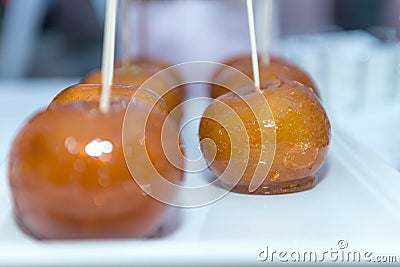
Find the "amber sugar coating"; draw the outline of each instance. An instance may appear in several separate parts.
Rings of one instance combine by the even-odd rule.
[[[138,89],[137,87],[128,85],[118,85],[112,85],[111,90],[111,97],[110,95],[112,101],[122,101],[127,104],[132,98],[139,99],[167,114],[170,112],[164,100],[154,93],[149,90],[142,88]],[[70,104],[76,101],[99,101],[101,94],[102,86],[99,84],[78,84],[69,87],[60,92],[52,101],[49,105],[49,109],[55,108],[60,105]]]
[[[250,149],[249,161],[245,171],[239,182],[233,190],[237,192],[249,193],[248,188],[259,160],[261,149],[274,150],[272,142],[276,142],[274,156],[270,171],[268,172],[262,185],[253,193],[260,194],[272,194],[301,191],[312,187],[316,181],[316,173],[324,162],[330,141],[330,123],[326,113],[319,100],[309,88],[295,81],[275,81],[263,83],[261,92],[257,92],[253,88],[239,89],[236,94],[232,92],[221,96],[208,107],[203,116],[208,117],[201,120],[199,132],[200,140],[208,138],[213,140],[217,147],[216,158],[211,162],[210,148],[205,146],[201,147],[206,160],[211,164],[210,168],[218,177],[223,173],[231,157],[233,151],[244,147],[245,139],[239,139],[236,135],[241,131],[247,131]],[[232,116],[219,117],[219,122],[213,119],[216,110],[220,109],[222,103],[229,106],[239,117],[245,127],[229,133],[225,130],[226,126],[237,122],[232,122]],[[248,101],[257,97],[266,99],[269,105],[272,116],[265,114],[265,119],[258,121],[255,114],[261,112],[255,107],[249,107],[244,100]],[[260,127],[265,127],[274,131],[268,131],[269,136],[262,143]],[[229,185],[233,182],[227,179],[221,182]]]
[[[13,143],[9,159],[9,179],[14,202],[15,217],[22,227],[36,237],[42,239],[101,238],[147,237],[155,233],[164,222],[170,208],[145,194],[135,182],[128,169],[124,158],[122,142],[122,126],[126,108],[126,101],[113,101],[109,112],[105,114],[98,110],[98,102],[76,101],[70,104],[61,105],[38,113],[23,127]],[[150,152],[150,158],[159,172],[168,180],[176,184],[181,184],[183,172],[171,165],[164,155],[160,139],[161,129],[167,115],[157,109],[153,109],[150,115],[146,126],[131,122],[123,127],[146,127],[145,144]],[[164,125],[168,131],[178,134],[177,125],[173,123]],[[137,155],[135,164],[142,167],[141,160],[144,155]],[[172,199],[176,196],[177,191],[171,191],[164,194]],[[130,136],[131,140],[141,138],[138,136]],[[147,102],[138,100],[145,107]],[[139,107],[136,112],[142,112]],[[147,112],[147,108],[142,111]]]
[[[292,80],[297,81],[308,87],[310,87],[315,94],[319,97],[319,92],[317,87],[309,75],[298,67],[288,62],[281,58],[275,56],[271,56],[270,64],[266,65],[261,62],[261,58],[259,58],[260,62],[260,78],[262,82],[276,80]],[[213,81],[214,81],[220,84],[226,84],[232,90],[236,90],[248,86],[236,73],[221,67],[213,76]],[[230,66],[240,71],[246,75],[253,81],[253,73],[251,57],[250,55],[241,55],[225,62],[223,64]],[[211,85],[211,96],[215,98],[230,91],[225,88],[217,85],[216,85]]]
[[[184,86],[174,87],[182,82],[179,74],[172,70],[166,71],[149,80],[148,79],[158,72],[162,71],[168,67],[166,63],[159,61],[141,58],[137,59],[132,59],[129,66],[125,67],[121,66],[121,63],[117,63],[114,72],[114,84],[128,84],[138,86],[142,86],[155,92],[163,98],[167,104],[170,110],[172,110],[185,100],[185,91]],[[82,79],[82,83],[97,84],[101,83],[101,70],[95,70]],[[174,114],[175,118],[179,122],[183,116],[182,112],[179,108]]]

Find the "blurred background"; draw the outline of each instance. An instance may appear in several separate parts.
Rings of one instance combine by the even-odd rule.
[[[27,77],[54,76],[81,76],[100,65],[105,0],[1,0],[0,9],[0,77],[22,76]],[[208,52],[213,51],[214,60],[221,60],[229,56],[224,50],[234,54],[235,50],[245,50],[248,46],[248,37],[245,5],[243,0],[143,0],[141,27],[142,34],[139,38],[147,40],[147,52],[155,52],[155,56],[162,57],[176,63],[190,59],[187,54],[202,53],[193,49],[193,43],[199,43]],[[400,0],[280,0],[275,2],[275,13],[274,27],[280,41],[291,35],[307,34],[345,30],[363,30],[384,41],[396,41],[399,26]],[[167,48],[169,52],[160,53],[155,50]],[[132,20],[133,31],[137,29],[135,24],[138,20]],[[191,26],[180,23],[190,21]],[[230,39],[237,42],[227,44]],[[183,52],[180,46],[186,45]],[[279,41],[275,40],[275,49]],[[132,0],[133,9],[136,1]],[[223,38],[215,38],[222,34]],[[133,10],[132,16],[137,15]]]
[[[400,84],[399,77],[400,49],[399,42],[400,12],[400,0],[275,0],[274,7],[272,46],[273,52],[287,58],[309,72],[316,81],[321,90],[322,98],[335,125],[376,153],[395,168],[400,170],[400,134],[396,125],[400,124]],[[100,67],[105,0],[0,0],[0,79],[13,78],[19,79],[45,77],[82,77],[92,70]],[[239,53],[249,53],[249,41],[245,0],[141,0],[132,0],[131,11],[132,56],[142,54],[176,63],[194,60],[211,60],[220,62]],[[120,55],[120,44],[116,47]]]

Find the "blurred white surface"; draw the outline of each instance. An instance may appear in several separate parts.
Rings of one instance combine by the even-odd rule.
[[[358,142],[362,144],[372,153],[376,154],[380,159],[384,161],[395,169],[400,171],[400,105],[396,104],[386,105],[383,104],[379,105],[372,105],[368,108],[361,110],[357,110],[353,112],[342,113],[336,116],[333,121],[334,124],[348,135]]]
[[[360,109],[370,108],[375,105],[390,104],[400,100],[400,86],[399,82],[400,68],[400,42],[382,42],[365,31],[344,31],[316,34],[292,36],[285,40],[281,51],[288,57],[308,71],[320,87],[322,93],[322,97],[330,112],[334,113],[349,112]]]
[[[282,51],[289,58],[309,72],[316,81],[321,91],[322,99],[327,110],[336,127],[340,128],[396,169],[400,169],[400,42],[382,42],[365,31],[350,31],[348,32],[336,32],[298,36],[292,36],[283,42],[284,47]]]

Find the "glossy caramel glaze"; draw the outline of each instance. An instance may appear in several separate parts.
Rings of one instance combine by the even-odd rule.
[[[140,100],[145,102],[150,105],[154,106],[168,115],[169,110],[164,100],[157,95],[151,91],[143,88],[139,89],[136,87],[129,85],[118,85],[112,85],[111,90],[111,96],[112,101],[123,101],[126,103],[132,100],[133,97]],[[53,109],[60,105],[70,104],[76,101],[99,101],[101,94],[102,86],[99,84],[78,84],[69,87],[60,92],[52,101],[49,105],[49,109]]]
[[[308,74],[296,66],[279,57],[273,56],[270,61],[270,64],[266,65],[261,62],[261,58],[259,58],[260,66],[260,78],[262,82],[276,80],[292,80],[297,81],[308,87],[310,87],[315,94],[319,97],[319,92],[317,87],[314,82]],[[231,90],[236,90],[248,85],[242,82],[238,74],[231,71],[225,68],[220,68],[215,73],[213,77],[213,82],[227,84]],[[246,75],[253,81],[253,72],[251,59],[251,55],[241,55],[224,62],[225,65],[230,66],[240,71]],[[211,85],[211,97],[215,98],[230,91],[223,87],[216,85]]]
[[[128,84],[136,86],[142,86],[155,92],[163,98],[167,104],[170,110],[172,110],[185,100],[185,90],[184,86],[175,87],[177,84],[181,84],[182,81],[178,73],[172,70],[164,71],[168,66],[165,62],[158,61],[142,58],[137,59],[131,59],[129,67],[122,67],[121,63],[117,63],[114,73],[114,84]],[[95,70],[82,79],[82,83],[95,84],[101,83],[101,70]],[[182,111],[179,109],[173,113],[177,121],[179,123],[183,115]],[[148,79],[162,70],[164,72],[149,80]]]
[[[319,100],[309,88],[295,81],[274,81],[262,83],[262,92],[256,92],[254,88],[240,89],[236,94],[232,92],[221,96],[206,109],[203,116],[208,117],[201,120],[199,132],[200,141],[207,138],[213,140],[217,148],[215,160],[211,162],[211,146],[201,145],[204,156],[211,165],[211,169],[218,177],[223,173],[231,157],[232,152],[236,152],[244,147],[246,140],[237,137],[242,131],[247,131],[250,149],[249,161],[245,171],[234,191],[249,193],[248,188],[253,176],[256,166],[260,164],[259,160],[261,149],[267,148],[270,153],[274,153],[272,165],[262,185],[255,193],[260,194],[271,194],[301,191],[312,187],[316,181],[315,175],[324,162],[330,141],[330,123],[326,113]],[[245,128],[237,126],[237,130],[229,133],[225,129],[227,125],[234,129],[232,116],[220,117],[218,122],[212,118],[216,116],[216,111],[220,109],[223,103],[237,113]],[[259,114],[257,107],[253,111],[243,100],[249,101],[253,98],[265,98],[269,105],[272,117],[267,114],[261,115],[262,121],[257,121],[255,114]],[[272,129],[265,140],[270,143],[262,143],[260,127]],[[226,179],[221,182],[228,185],[233,182]],[[275,152],[272,151],[274,147],[271,142],[275,142]]]
[[[76,101],[70,104],[62,105],[39,113],[29,120],[19,133],[13,143],[9,159],[9,180],[13,197],[15,216],[20,225],[34,236],[41,239],[100,238],[148,237],[156,232],[165,220],[170,207],[145,194],[135,182],[128,169],[124,158],[122,142],[122,125],[127,101],[112,101],[110,111],[106,114],[99,112],[98,102]],[[131,122],[123,127],[146,127],[145,145],[150,152],[150,158],[159,172],[170,182],[177,184],[182,182],[183,173],[168,162],[163,152],[160,139],[161,129],[167,115],[154,108],[150,115],[146,126]],[[165,126],[169,131],[179,134],[174,122]],[[172,199],[177,195],[176,190],[164,194]],[[138,166],[142,166],[141,161],[142,155],[136,156]],[[140,138],[131,135],[131,140]],[[147,103],[142,101],[141,105],[146,107]]]

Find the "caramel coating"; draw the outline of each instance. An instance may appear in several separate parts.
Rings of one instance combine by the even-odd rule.
[[[315,94],[319,97],[319,92],[317,87],[309,75],[299,68],[281,58],[272,55],[269,65],[264,65],[260,60],[260,78],[262,82],[276,80],[292,80],[297,81],[308,87],[310,87]],[[221,67],[216,72],[213,77],[213,81],[229,85],[228,87],[232,90],[236,90],[248,85],[244,83],[237,76],[238,74]],[[251,57],[250,55],[241,55],[224,62],[223,64],[230,66],[240,71],[246,75],[253,81],[253,73]],[[211,97],[216,98],[223,94],[224,94],[230,91],[218,85],[211,85]]]
[[[167,68],[169,65],[164,62],[141,58],[136,59],[131,59],[129,67],[122,67],[121,63],[117,63],[114,72],[114,84],[128,84],[136,86],[140,86],[145,83],[145,87],[155,92],[163,98],[171,110],[172,110],[185,100],[185,90],[183,86],[175,87],[175,85],[180,84],[182,81],[178,73],[171,70],[166,71],[149,81],[146,81],[155,74]],[[91,84],[97,84],[101,83],[101,70],[95,70],[82,79],[82,83]],[[172,113],[173,115],[179,123],[183,115],[181,110],[179,109]]]
[[[99,101],[100,99],[102,87],[100,84],[77,84],[67,88],[62,91],[56,96],[54,98],[49,105],[49,109],[55,108],[60,105],[70,104],[76,101]],[[123,101],[126,103],[131,101],[132,97],[138,98],[143,101],[150,105],[154,106],[166,114],[168,114],[169,110],[165,102],[157,95],[149,90],[143,88],[139,89],[136,87],[128,85],[118,85],[112,85],[111,90],[111,97],[110,95],[112,101]]]
[[[122,142],[122,126],[126,108],[126,101],[112,101],[109,113],[105,114],[98,110],[99,102],[76,101],[70,104],[62,105],[37,113],[20,131],[12,146],[9,163],[9,180],[13,196],[15,216],[21,227],[36,237],[42,239],[107,238],[147,237],[155,233],[164,222],[171,208],[145,194],[135,182],[129,171],[124,158]],[[158,171],[170,182],[177,184],[182,182],[183,172],[169,163],[164,154],[160,139],[161,130],[167,114],[153,108],[146,126],[133,122],[123,127],[146,127],[145,143],[151,160]],[[171,134],[178,134],[176,123],[169,119],[163,130]],[[137,108],[137,114],[147,111],[147,103],[138,99],[137,102],[145,108]],[[142,167],[142,155],[133,156],[138,165]],[[171,199],[177,195],[176,191],[164,192]],[[128,140],[137,140],[140,136],[130,136]]]
[[[276,142],[275,153],[271,167],[262,184],[254,194],[274,194],[300,191],[311,188],[316,182],[316,173],[324,162],[330,141],[330,123],[326,113],[319,100],[309,88],[295,81],[275,81],[263,83],[261,92],[257,92],[252,88],[240,89],[236,93],[232,92],[221,96],[206,109],[200,124],[199,132],[200,142],[204,139],[212,139],[217,147],[215,159],[212,161],[210,154],[212,149],[206,145],[201,145],[202,152],[216,176],[220,176],[224,172],[234,150],[241,150],[246,141],[237,137],[241,131],[247,131],[250,150],[249,160],[245,171],[239,182],[232,191],[244,193],[249,193],[248,188],[256,168],[259,163],[259,158],[262,148],[267,148],[271,154],[274,147],[270,142]],[[258,121],[255,114],[260,112],[257,108],[253,109],[244,102],[256,98],[264,97],[269,105],[272,117],[267,114],[262,115],[262,121]],[[219,121],[212,119],[224,103],[233,111],[237,113],[246,129],[233,125],[232,116],[219,117]],[[262,143],[260,127],[265,127],[275,130],[268,132],[267,142]],[[228,124],[233,129],[237,127],[237,131],[228,132],[225,128]],[[233,182],[228,179],[221,182],[229,186]]]

